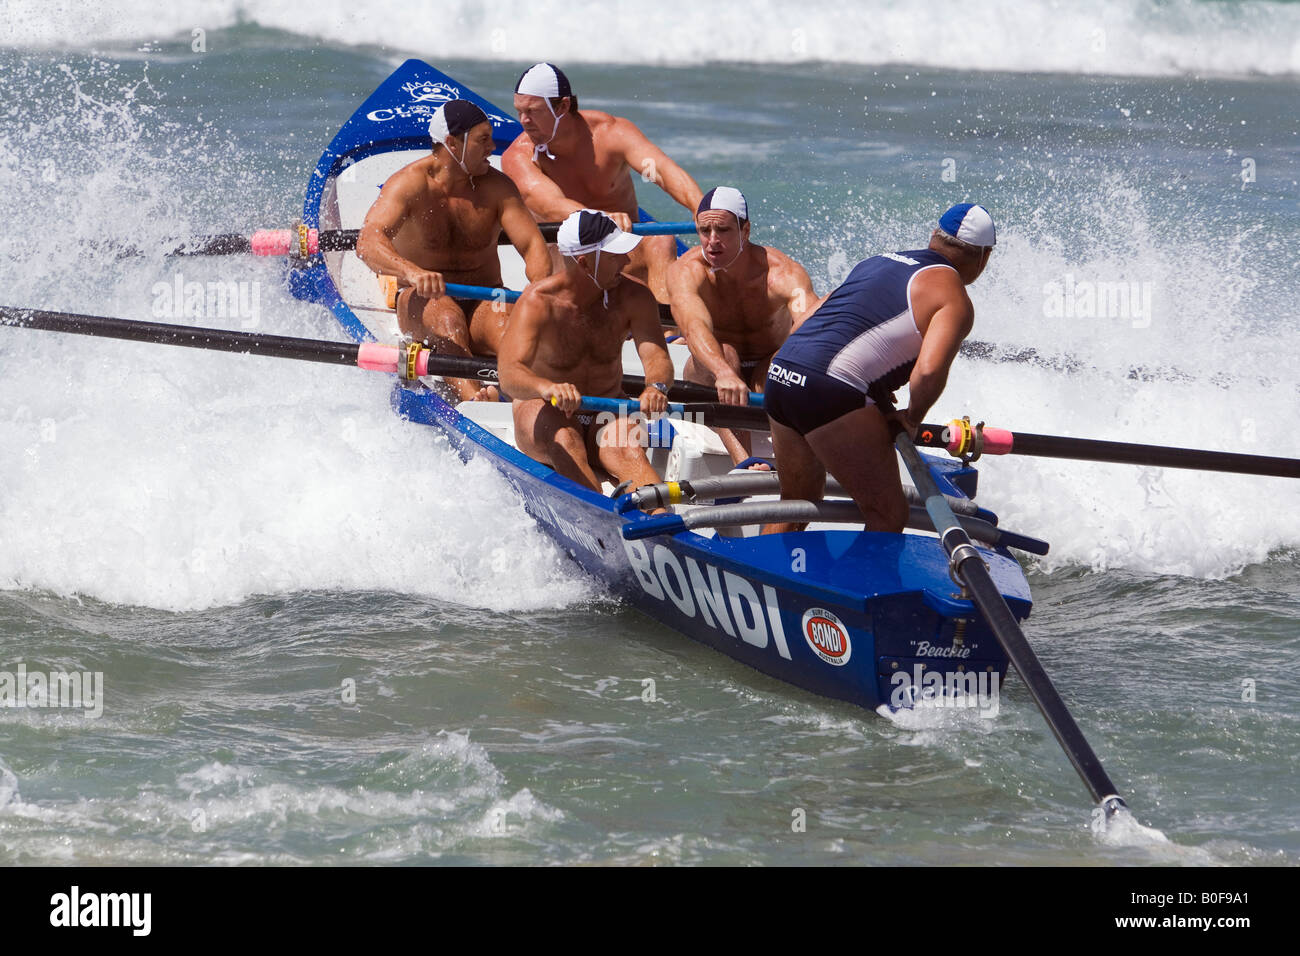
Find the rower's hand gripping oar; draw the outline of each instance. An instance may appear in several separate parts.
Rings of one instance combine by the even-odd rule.
[[[1296,459],[1122,442],[1072,438],[1055,435],[1041,435],[971,424],[968,418],[954,421],[946,426],[926,423],[918,426],[917,443],[927,447],[944,448],[954,456],[973,461],[984,455],[1003,455],[1008,454],[1239,473],[1279,477],[1300,478],[1300,459]]]
[[[765,430],[771,426],[762,407],[763,396],[759,393],[750,393],[750,406],[736,406],[707,401],[693,402],[669,402],[665,411],[656,415],[644,416],[640,409],[640,403],[633,399],[621,399],[581,396],[579,410],[621,416],[639,415],[652,420],[663,418],[690,421],[716,428],[720,427],[736,429]],[[713,388],[706,386],[695,386],[712,394]],[[553,398],[550,404],[559,405]]]
[[[950,571],[969,591],[973,601],[1029,690],[1052,731],[1093,798],[1108,818],[1127,808],[1036,656],[990,575],[982,557],[960,525],[908,434],[899,427],[895,439],[895,444],[933,521],[949,560]]]

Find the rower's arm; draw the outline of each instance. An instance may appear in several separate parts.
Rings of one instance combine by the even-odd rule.
[[[390,178],[384,185],[378,198],[368,211],[358,236],[355,253],[366,265],[379,274],[396,276],[406,281],[406,274],[412,270],[422,272],[420,267],[398,254],[392,241],[410,214],[410,190],[404,188],[400,172]]]
[[[815,311],[821,300],[817,297],[807,272],[800,264],[787,257],[787,273],[789,277],[788,296],[788,306],[792,321],[791,332],[795,330]]]
[[[687,260],[677,259],[667,269],[667,287],[673,319],[680,329],[695,360],[717,378],[734,374],[727,362],[715,334],[711,315],[698,290],[699,278]]]
[[[659,319],[658,304],[649,291],[643,289],[630,306],[630,329],[643,368],[646,386],[640,397],[642,413],[664,412],[668,405],[666,395],[653,388],[653,383],[662,382],[671,386],[674,380],[674,368],[664,339],[662,326]]]
[[[529,212],[516,190],[511,188],[501,206],[500,223],[511,243],[524,260],[526,276],[529,282],[534,282],[551,275],[551,259],[547,245],[533,217]]]
[[[536,359],[542,323],[545,319],[544,307],[526,290],[513,309],[498,349],[498,377],[502,390],[515,400],[544,398],[543,389],[556,383],[532,373],[531,368]]]
[[[532,160],[532,146],[526,135],[522,135],[502,155],[502,170],[514,182],[528,210],[545,221],[562,221],[573,212],[584,208],[582,204],[567,198],[557,184],[542,172]]]
[[[698,184],[692,177],[646,137],[636,125],[624,118],[617,118],[615,122],[616,135],[624,158],[634,175],[640,175],[644,181],[652,181],[694,216],[703,194]]]
[[[923,337],[921,349],[909,381],[909,405],[903,416],[913,425],[919,424],[942,393],[952,364],[963,341],[973,328],[974,308],[959,279],[952,273],[942,279],[948,287],[934,312]]]

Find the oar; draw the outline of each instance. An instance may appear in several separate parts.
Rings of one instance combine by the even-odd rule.
[[[895,444],[933,521],[949,560],[951,572],[964,583],[972,599],[1028,688],[1049,726],[1096,803],[1101,806],[1108,817],[1127,807],[1053,685],[989,574],[982,558],[959,523],[906,432],[901,431],[896,435]]]
[[[754,411],[761,411],[763,406],[763,392],[749,392],[749,406],[739,405],[725,405],[721,402],[694,402],[684,406],[679,402],[668,402],[668,411],[675,415],[683,415],[687,412],[704,412],[731,408],[749,417],[747,421],[757,421],[758,417],[750,413]],[[598,398],[593,395],[582,395],[582,411],[635,411],[642,406],[628,398]],[[738,428],[750,428],[752,425],[738,425]],[[767,415],[764,411],[763,420],[767,421]],[[715,391],[703,385],[710,393]]]
[[[1300,478],[1300,459],[1295,459],[1133,443],[1074,438],[1009,431],[1005,429],[978,426],[972,427],[968,421],[957,420],[947,425],[925,424],[919,425],[917,443],[927,447],[944,448],[957,457],[969,454],[974,456],[1010,454],[1227,472],[1282,477]]]
[[[7,326],[222,351],[271,356],[391,372],[405,372],[409,365],[416,375],[443,375],[497,383],[496,359],[485,357],[469,357],[439,354],[420,345],[412,356],[411,349],[376,343],[348,343],[178,325],[81,314],[0,306],[0,327]],[[673,382],[669,394],[682,399],[709,399],[717,396],[713,388],[692,383]],[[643,376],[626,376],[622,384],[627,391],[639,393],[646,386]]]
[[[446,291],[448,295],[458,298],[488,301],[503,301],[510,304],[515,303],[521,295],[520,291],[499,288],[451,283],[446,283]],[[660,322],[664,325],[675,325],[676,322],[672,315],[670,306],[661,302],[658,306]]]
[[[304,258],[330,251],[346,251],[355,249],[360,230],[316,230],[299,226],[292,229],[261,229],[248,236],[236,233],[200,236],[179,240],[180,244],[167,254],[171,256],[210,256],[248,253],[264,256],[291,255]],[[694,222],[649,222],[633,224],[631,231],[636,235],[650,236],[686,234],[695,232]],[[560,222],[540,222],[538,226],[547,242],[554,242]],[[123,250],[123,255],[143,254],[138,248],[128,247]],[[497,244],[510,245],[510,240],[503,230]]]

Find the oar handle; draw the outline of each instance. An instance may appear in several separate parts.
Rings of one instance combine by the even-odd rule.
[[[447,283],[446,290],[448,295],[458,298],[488,301],[502,301],[509,304],[515,303],[521,295],[520,291],[496,287],[490,287],[452,283]],[[661,325],[675,325],[675,320],[672,315],[670,306],[661,302],[658,306]]]
[[[501,301],[512,304],[518,300],[522,292],[508,289],[451,283],[446,283],[446,291],[448,295],[457,298],[471,299],[487,301]]]
[[[634,223],[630,231],[634,234],[641,236],[655,236],[689,234],[696,232],[696,227],[694,223],[689,221],[663,222],[654,221]]]
[[[618,412],[639,409],[639,402],[633,399],[622,399],[582,396],[581,410],[586,411],[607,411]],[[740,408],[744,406],[729,406],[714,402],[684,403],[669,402],[668,411],[679,414],[690,410],[696,406],[714,406],[720,409]],[[747,408],[763,408],[763,394],[750,392]]]
[[[678,403],[670,402],[663,416],[672,419],[682,419],[717,428],[756,430],[766,430],[771,426],[766,415],[760,408],[725,405],[713,402]],[[640,402],[630,399],[613,399],[582,396],[579,410],[625,416],[640,415]]]

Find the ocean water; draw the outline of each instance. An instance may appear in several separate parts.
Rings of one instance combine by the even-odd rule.
[[[1094,835],[1086,795],[1018,679],[1007,684],[996,719],[945,712],[885,718],[797,691],[694,644],[612,600],[556,550],[486,464],[464,465],[427,430],[393,417],[384,376],[281,361],[0,328],[0,670],[102,672],[102,713],[0,709],[0,863],[1298,864],[1300,698],[1293,677],[1300,632],[1300,500],[1287,480],[1009,457],[981,462],[981,498],[1009,527],[1052,541],[1050,557],[1027,564],[1036,602],[1026,633],[1146,832]],[[248,259],[167,260],[168,237],[290,224],[320,150],[359,102],[405,57],[420,56],[499,103],[535,58],[564,65],[585,105],[629,116],[702,183],[740,185],[754,213],[753,237],[798,257],[823,293],[865,255],[922,244],[937,213],[955,201],[982,201],[999,221],[999,248],[972,293],[986,356],[959,359],[933,419],[967,415],[1016,430],[1300,457],[1300,310],[1295,303],[1300,217],[1300,4],[1112,1],[1083,9],[1064,3],[890,5],[702,7],[668,4],[660,27],[617,5],[457,4],[394,29],[406,6],[316,3],[313,24],[270,3],[134,6],[10,3],[0,37],[0,303],[340,339],[330,316],[287,295],[276,264]],[[180,280],[242,283],[247,308],[231,316],[170,316],[160,291]],[[681,214],[665,196],[642,192],[643,205],[662,218]]]

